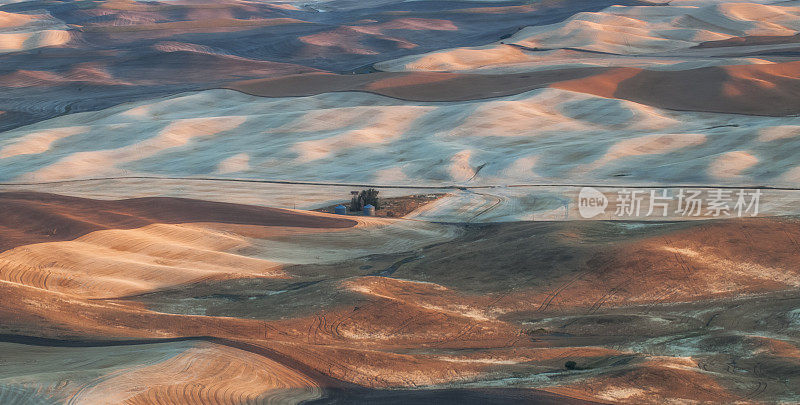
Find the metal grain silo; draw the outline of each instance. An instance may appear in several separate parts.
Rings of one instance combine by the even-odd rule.
[[[363,209],[363,214],[366,216],[374,216],[375,214],[375,208],[373,205],[369,204],[367,204]]]
[[[342,215],[346,215],[347,213],[347,208],[343,205],[336,205],[338,206],[334,207],[334,213],[337,214]]]

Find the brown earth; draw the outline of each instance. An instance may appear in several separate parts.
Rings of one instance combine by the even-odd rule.
[[[513,396],[534,400],[542,389],[575,401],[637,403],[741,401],[745,403],[793,400],[791,387],[799,382],[800,337],[791,317],[798,304],[800,223],[795,217],[674,223],[570,222],[464,225],[456,238],[408,252],[367,255],[344,260],[283,266],[284,278],[203,279],[134,295],[91,299],[77,292],[46,290],[24,280],[0,280],[2,334],[60,339],[60,344],[164,338],[199,338],[269,358],[272,375],[289,376],[293,384],[321,386],[328,396],[345,395],[398,401],[425,394],[432,398],[471,398],[466,404]],[[3,201],[20,211],[29,204],[28,219],[49,215],[99,227],[132,227],[143,220],[185,221],[212,230],[214,222],[252,224],[238,227],[225,226],[224,237],[253,238],[261,227],[292,227],[298,231],[323,227],[349,229],[352,220],[282,210],[177,199],[101,201],[29,193],[3,194]],[[178,383],[162,388],[164,395],[212,395]],[[214,355],[236,356],[236,370],[249,370],[252,359],[214,348]],[[16,226],[17,240],[40,240],[33,227]],[[192,349],[177,359],[201,362],[208,350]],[[394,222],[375,219],[369,229],[377,234]],[[139,244],[134,240],[125,232],[115,234],[117,244]],[[167,373],[184,363],[174,362],[151,367]],[[42,254],[31,243],[14,249],[29,249],[30,261]],[[219,398],[229,398],[226,385],[214,386]],[[254,258],[263,256],[256,243],[247,250]],[[308,243],[306,257],[314,257],[319,247]],[[255,382],[245,384],[252,395],[259,395]],[[523,391],[498,391],[492,396],[491,387]],[[5,224],[26,223],[24,216]],[[137,341],[144,351],[151,341]],[[332,231],[328,237],[342,239]],[[415,390],[421,386],[438,390]]]
[[[279,209],[217,202],[158,197],[123,200],[95,200],[50,194],[27,192],[0,193],[0,200],[4,213],[0,218],[0,252],[25,244],[71,240],[98,230],[139,228],[153,224],[172,224],[198,222],[213,222],[248,225],[295,227],[310,228],[346,228],[354,226],[356,222],[348,219],[315,216]]]
[[[405,73],[383,72],[355,75],[341,75],[317,73],[235,82],[224,87],[253,95],[273,97],[305,96],[335,91],[364,91],[409,101],[461,101],[512,95],[540,88],[551,87],[611,98],[623,99],[667,109],[774,116],[800,114],[800,61],[760,65],[739,65],[710,67],[679,71],[653,71],[636,68],[579,68],[519,74],[492,75],[437,72],[419,72]]]
[[[800,113],[800,62],[787,62],[763,65],[741,65],[710,67],[680,71],[654,71],[632,68],[615,68],[592,77],[556,83],[553,87],[592,94],[604,97],[623,99],[667,109],[772,116],[786,116]]]
[[[258,19],[246,19],[248,20],[229,18],[211,18],[197,21],[176,21],[159,23],[117,26],[112,26],[101,24],[95,24],[78,27],[79,31],[90,32],[112,32],[116,33],[125,32],[151,31],[164,30],[174,30],[182,32],[196,30],[203,30],[203,32],[228,32],[234,30],[245,30],[253,27],[270,26],[276,25],[304,23],[304,21],[288,18]]]
[[[224,87],[253,95],[271,97],[305,96],[337,91],[364,91],[400,99],[414,101],[460,101],[512,95],[535,89],[547,87],[551,84],[559,81],[582,78],[597,74],[599,70],[592,68],[578,68],[553,71],[520,74],[492,75],[422,72],[402,73],[382,72],[354,75],[342,75],[319,73],[289,76],[279,78],[250,80],[232,83]]]
[[[722,40],[710,41],[702,42],[694,48],[712,48],[721,47],[744,46],[769,45],[799,43],[800,43],[800,34],[794,34],[796,35],[784,36],[752,36],[734,37]]]

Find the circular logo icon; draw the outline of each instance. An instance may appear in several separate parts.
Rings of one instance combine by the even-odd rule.
[[[608,205],[608,200],[604,194],[597,190],[591,187],[585,187],[580,190],[578,201],[579,212],[582,217],[588,219],[604,213]]]

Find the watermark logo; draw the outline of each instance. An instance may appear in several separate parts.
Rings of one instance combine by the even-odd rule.
[[[608,200],[604,194],[597,190],[591,187],[585,187],[580,190],[578,201],[579,212],[582,217],[588,219],[604,213],[608,205]]]
[[[590,187],[583,187],[580,192],[578,198],[579,214],[586,219],[593,218],[605,212],[610,204],[613,208],[612,217],[621,218],[666,217],[734,217],[758,216],[760,209],[761,190],[731,189],[692,189],[688,188],[672,189],[619,189],[613,192],[611,202],[602,192]]]

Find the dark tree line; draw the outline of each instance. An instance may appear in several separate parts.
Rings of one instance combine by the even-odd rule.
[[[365,190],[363,190],[356,194],[354,191],[353,196],[350,205],[350,210],[355,211],[362,210],[366,205],[370,204],[374,206],[376,210],[380,209],[378,194],[380,192],[372,188]]]

